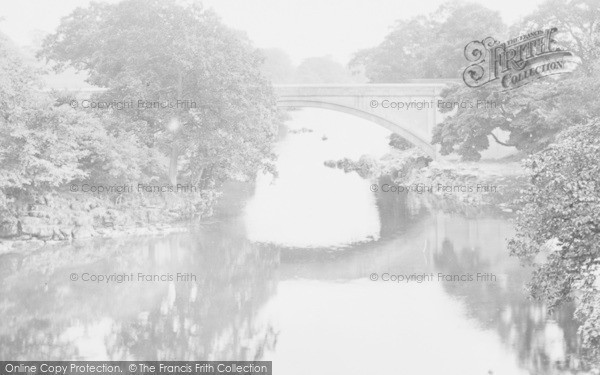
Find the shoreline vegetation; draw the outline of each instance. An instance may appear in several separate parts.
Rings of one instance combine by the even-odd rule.
[[[392,150],[378,160],[365,154],[357,160],[348,159],[330,160],[323,162],[326,167],[341,169],[346,173],[355,172],[374,183],[379,194],[404,194],[426,202],[428,206],[447,212],[458,212],[469,216],[481,213],[491,213],[512,216],[518,207],[516,202],[522,190],[526,188],[528,181],[526,171],[513,156],[497,160],[485,160],[477,162],[466,162],[447,160],[434,161],[419,150],[410,146],[396,148],[393,144],[395,138],[392,134]]]

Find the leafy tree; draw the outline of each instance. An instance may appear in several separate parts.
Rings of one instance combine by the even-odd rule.
[[[527,160],[526,165],[531,172],[531,183],[519,201],[521,208],[516,221],[517,235],[508,243],[512,254],[535,266],[534,276],[530,284],[530,290],[533,296],[546,302],[551,310],[567,300],[578,298],[577,316],[584,324],[581,329],[586,347],[591,353],[600,354],[600,242],[600,143],[600,120],[596,119],[585,124],[571,127],[560,134],[555,143]]]
[[[0,115],[2,120],[7,121],[14,116],[18,115],[20,107],[26,106],[32,103],[35,89],[40,87],[40,83],[37,78],[35,71],[23,62],[23,57],[18,50],[5,35],[0,33]]]
[[[83,173],[78,167],[79,152],[74,146],[76,145],[75,136],[67,124],[61,122],[64,112],[52,107],[52,102],[43,94],[37,93],[35,89],[40,87],[35,71],[25,64],[19,52],[4,35],[0,36],[0,187],[3,191],[28,187],[54,186],[82,175]]]
[[[558,79],[544,78],[519,89],[503,92],[496,92],[492,87],[484,86],[475,89],[461,85],[449,89],[441,95],[445,101],[462,101],[475,104],[489,102],[496,106],[489,107],[460,108],[434,130],[433,143],[440,144],[442,154],[457,153],[467,160],[478,160],[481,156],[480,152],[488,148],[490,138],[502,145],[515,147],[519,150],[529,153],[537,152],[552,142],[557,133],[570,126],[583,123],[600,115],[600,103],[597,99],[597,94],[600,87],[600,65],[597,58],[598,42],[600,35],[599,20],[597,16],[600,12],[600,2],[581,0],[574,1],[562,0],[548,0],[523,22],[512,27],[511,35],[516,36],[532,31],[558,25],[560,31],[557,37],[562,47],[572,51],[582,59],[583,65],[573,73],[562,75]],[[501,142],[493,133],[496,128],[509,133],[509,139]]]
[[[600,3],[596,0],[548,0],[538,6],[537,10],[518,23],[511,27],[511,35],[520,35],[532,31],[557,27],[560,32],[557,36],[556,40],[561,47],[572,52],[581,58],[585,67],[600,57]]]
[[[455,153],[461,155],[464,160],[479,160],[482,151],[488,148],[490,139],[504,146],[512,146],[521,151],[532,153],[539,151],[551,143],[558,132],[571,125],[585,122],[600,115],[600,104],[595,98],[600,87],[600,74],[596,67],[592,73],[582,70],[561,76],[556,79],[551,78],[539,80],[515,90],[501,92],[492,86],[486,85],[475,89],[458,84],[446,89],[441,95],[444,101],[470,104],[459,108],[434,129],[433,142],[441,145],[441,153],[445,155]],[[493,133],[498,129],[509,133],[508,139],[502,141]],[[450,107],[441,111],[450,112]]]
[[[94,176],[97,182],[105,182],[115,178],[128,181],[137,178],[143,180],[142,175],[151,163],[157,160],[157,156],[150,151],[132,134],[126,133],[116,136],[109,135],[101,118],[73,109],[68,105],[62,104],[52,95],[40,91],[37,72],[25,64],[18,51],[4,36],[0,35],[0,190],[3,194],[20,191],[31,193],[42,192],[76,179],[83,179]],[[136,160],[136,155],[145,155],[141,161]]]
[[[104,101],[133,101],[133,107],[109,111],[113,126],[108,128],[113,135],[124,131],[136,133],[148,147],[157,148],[170,155],[169,177],[174,184],[177,180],[178,165],[182,161],[184,177],[193,182],[218,180],[230,177],[250,177],[260,168],[272,168],[270,144],[275,135],[275,105],[271,88],[260,74],[261,56],[242,35],[225,27],[212,12],[205,11],[196,5],[180,6],[173,1],[145,0],[129,0],[114,4],[93,3],[87,8],[78,8],[69,16],[63,19],[56,33],[46,38],[41,55],[55,62],[58,71],[70,65],[89,73],[88,83],[108,89],[97,99]],[[147,109],[139,109],[138,100],[148,103]],[[168,103],[167,108],[157,108],[153,103]]]
[[[350,63],[351,67],[364,66],[366,76],[373,82],[392,83],[408,79],[427,78],[458,78],[465,64],[463,52],[466,44],[473,40],[478,40],[491,35],[502,36],[506,30],[498,12],[490,10],[480,5],[471,3],[445,3],[432,14],[425,16],[419,16],[406,20],[399,20],[393,30],[379,46],[358,52]]]

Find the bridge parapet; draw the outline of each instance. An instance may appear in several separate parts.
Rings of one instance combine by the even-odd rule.
[[[396,84],[359,84],[337,85],[274,85],[275,91],[279,96],[362,96],[394,97],[398,98],[403,97],[412,97],[416,96],[437,97],[443,88],[447,87],[448,83],[418,83]]]

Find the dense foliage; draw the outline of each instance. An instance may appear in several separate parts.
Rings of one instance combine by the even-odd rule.
[[[169,1],[128,0],[115,4],[94,3],[87,8],[79,8],[62,21],[56,32],[45,40],[41,55],[56,63],[56,69],[72,66],[89,74],[89,83],[108,89],[96,99],[103,102],[133,102],[132,106],[119,110],[110,110],[109,129],[111,134],[120,135],[124,132],[134,132],[145,146],[159,149],[170,156],[170,182],[176,182],[179,173],[188,182],[197,183],[201,181],[210,183],[228,178],[251,178],[259,168],[272,168],[270,146],[276,132],[274,98],[270,85],[260,74],[261,56],[245,37],[223,25],[213,13],[202,9],[198,5],[181,6]]]
[[[468,103],[449,116],[435,129],[432,142],[440,145],[442,154],[458,154],[465,160],[478,160],[493,141],[529,153],[537,152],[552,142],[556,134],[570,126],[595,118],[600,110],[600,103],[596,98],[599,86],[598,56],[600,49],[600,2],[593,0],[548,0],[540,5],[537,10],[509,28],[502,23],[499,14],[479,5],[467,3],[447,3],[430,15],[399,21],[394,29],[379,46],[358,52],[350,65],[364,69],[367,77],[373,82],[400,82],[407,79],[426,78],[449,78],[459,80],[467,63],[463,55],[465,44],[491,36],[500,41],[536,30],[557,26],[559,33],[556,38],[559,47],[572,52],[583,61],[577,71],[559,78],[540,80],[520,89],[503,92],[485,85],[474,90],[460,83],[442,93],[442,99],[447,102]],[[500,139],[499,131],[507,132],[509,139]],[[493,103],[494,107],[479,107],[477,103]]]
[[[73,180],[88,178],[94,173],[101,183],[107,175],[127,179],[140,177],[140,169],[153,157],[149,157],[140,162],[136,162],[134,157],[141,152],[139,143],[135,137],[124,134],[111,136],[106,130],[101,119],[80,111],[76,111],[67,105],[60,105],[51,94],[41,91],[36,72],[24,63],[18,52],[4,36],[0,36],[0,188],[3,196],[8,192],[37,192],[52,188]],[[102,167],[94,168],[94,164],[100,162]]]
[[[441,152],[444,156],[455,152],[465,160],[478,160],[481,156],[481,152],[489,148],[490,140],[506,146],[512,146],[519,150],[530,154],[541,150],[553,141],[556,134],[565,128],[600,116],[600,102],[596,98],[600,85],[600,70],[592,65],[589,69],[579,69],[575,72],[563,75],[555,79],[539,80],[516,90],[502,92],[491,86],[484,86],[474,89],[461,85],[455,85],[447,89],[442,95],[447,102],[473,103],[473,107],[460,107],[434,129],[433,142],[441,145]],[[508,133],[508,139],[501,140],[497,135],[499,129]]]
[[[600,48],[600,2],[585,0],[548,0],[540,5],[537,10],[520,22],[511,27],[511,36],[522,35],[532,31],[553,27],[558,27],[559,33],[555,36],[558,47],[572,52],[581,59],[581,65],[574,73],[564,75],[556,79],[535,81],[526,88],[522,88],[501,94],[501,111],[492,112],[495,121],[488,121],[485,114],[481,117],[472,110],[459,113],[436,129],[434,142],[440,143],[445,153],[457,152],[467,159],[477,159],[481,150],[486,149],[462,128],[463,138],[454,140],[460,130],[456,125],[458,121],[465,123],[465,117],[472,119],[467,127],[476,129],[476,133],[483,135],[493,135],[492,131],[496,128],[508,131],[511,137],[504,144],[529,153],[537,152],[553,141],[556,134],[569,127],[596,118],[600,115],[600,103],[597,99],[597,94],[600,87],[600,66],[597,59]],[[486,96],[486,90],[472,90],[462,87],[451,96],[475,97],[481,99]],[[470,156],[463,151],[470,149]]]
[[[466,43],[489,35],[504,36],[505,28],[499,13],[477,4],[469,3],[453,3],[447,2],[430,15],[416,17],[406,20],[399,20],[394,28],[380,45],[370,49],[359,51],[349,65],[356,69],[363,68],[367,77],[371,82],[382,83],[400,82],[407,79],[426,78],[459,78],[459,72],[465,68],[463,52]]]
[[[39,72],[29,66],[19,52],[4,36],[0,36],[0,230],[10,237],[20,233],[15,223],[27,221],[29,207],[50,192],[62,192],[67,184],[118,185],[152,184],[161,186],[177,182],[201,187],[202,191],[190,199],[189,209],[196,207],[208,213],[218,183],[228,178],[251,179],[261,169],[273,170],[271,144],[275,138],[278,119],[271,86],[261,75],[259,69],[262,57],[244,36],[223,26],[215,15],[196,6],[181,6],[174,2],[129,0],[114,4],[93,3],[88,8],[79,8],[62,20],[56,32],[46,38],[39,56],[47,59],[58,72],[70,66],[85,72],[89,83],[105,89],[89,100],[98,103],[132,103],[125,107],[84,108],[70,105],[73,99],[82,104],[82,98],[48,91],[39,83]]]
[[[568,51],[572,51],[575,55],[580,57],[584,66],[588,66],[600,58],[600,3],[596,0],[547,0],[538,6],[537,10],[511,27],[510,35],[517,35],[532,31],[556,27],[561,32],[556,37],[557,42]]]
[[[572,52],[581,59],[581,64],[575,72],[550,79],[539,80],[519,89],[502,92],[485,86],[474,89],[459,84],[443,94],[445,101],[463,101],[474,103],[488,101],[497,105],[491,109],[471,108],[460,109],[436,128],[434,133],[433,142],[441,145],[442,154],[457,153],[467,160],[476,160],[480,158],[480,152],[488,148],[490,139],[506,146],[512,146],[527,153],[537,152],[551,143],[559,132],[571,126],[583,123],[600,115],[600,103],[597,99],[597,94],[600,87],[600,66],[598,62],[598,54],[600,50],[600,2],[585,0],[549,0],[540,5],[536,11],[520,22],[511,27],[510,36],[522,35],[532,31],[553,27],[558,27],[559,33],[555,36],[558,47]],[[508,140],[500,141],[493,130],[502,130],[508,132],[509,136]]]
[[[600,350],[600,322],[598,318],[600,312],[600,214],[600,120],[596,119],[584,125],[573,126],[560,134],[556,142],[527,160],[526,164],[531,172],[531,183],[520,199],[521,208],[516,221],[517,236],[509,242],[511,253],[536,266],[530,288],[533,296],[546,302],[551,309],[572,298],[579,298],[578,315],[584,323],[583,330],[587,347],[594,351]]]

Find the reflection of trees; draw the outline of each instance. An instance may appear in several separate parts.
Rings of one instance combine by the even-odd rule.
[[[417,222],[428,216],[427,209],[421,205],[421,199],[414,199],[417,193],[391,193],[379,192],[377,196],[377,205],[380,216],[381,229],[380,234],[381,238],[385,239],[398,236],[399,233],[404,233]],[[390,178],[380,178],[378,183],[381,187],[384,184],[396,185]]]
[[[473,249],[466,249],[456,252],[452,240],[445,238],[439,251],[434,254],[433,259],[437,271],[448,274],[461,274],[482,272],[505,273],[507,278],[492,283],[480,282],[452,283],[443,283],[444,288],[448,293],[463,296],[470,313],[481,323],[496,330],[501,338],[508,346],[516,348],[521,363],[534,373],[550,374],[562,370],[582,368],[578,357],[577,326],[573,318],[573,309],[569,306],[557,312],[551,317],[547,316],[545,307],[526,299],[523,287],[528,279],[528,271],[521,268],[495,264],[486,260],[479,245]]]
[[[261,321],[259,310],[274,291],[278,254],[274,251],[253,246],[231,228],[227,230],[215,225],[198,235],[175,235],[145,243],[110,241],[71,251],[63,248],[61,257],[71,257],[75,266],[54,268],[46,274],[34,270],[35,263],[25,260],[32,268],[2,271],[0,291],[4,297],[0,308],[3,318],[0,333],[0,359],[84,359],[79,338],[74,332],[87,332],[88,340],[103,347],[93,353],[102,353],[109,359],[176,360],[191,359],[259,359],[263,350],[272,348],[277,337],[269,322]],[[70,272],[87,272],[102,273],[141,272],[158,274],[184,272],[197,274],[197,282],[177,282],[105,284],[73,283],[68,280]],[[44,257],[37,261],[61,263],[60,258]],[[111,254],[111,258],[99,258],[89,253]]]
[[[433,260],[435,265],[443,269],[447,273],[457,274],[469,272],[475,270],[480,270],[489,268],[489,263],[481,258],[479,250],[473,251],[469,249],[461,252],[458,254],[455,253],[453,244],[448,239],[444,239],[441,246],[441,251],[437,252],[433,255]]]

